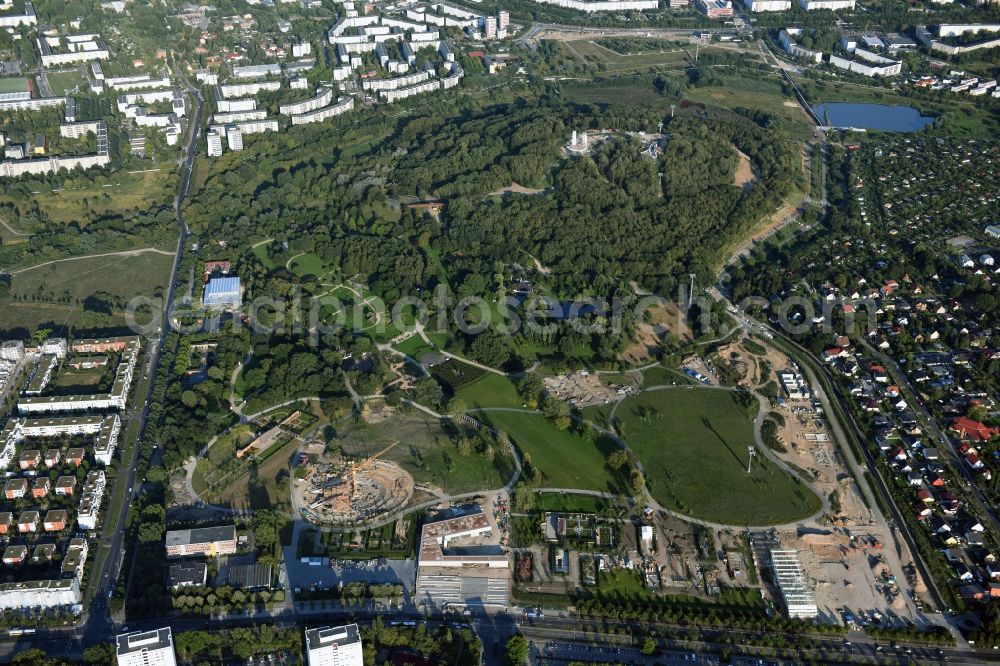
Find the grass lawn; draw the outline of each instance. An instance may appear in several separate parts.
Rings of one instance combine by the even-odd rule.
[[[748,445],[753,443],[752,413],[736,402],[732,392],[709,389],[679,388],[640,394],[626,399],[617,413],[620,432],[643,462],[650,492],[664,506],[696,518],[732,525],[762,525],[786,523],[812,515],[821,507],[820,500],[806,487],[760,454],[754,460],[751,474],[747,474]]]
[[[597,595],[602,598],[615,599],[626,601],[639,601],[652,599],[653,595],[645,589],[637,573],[623,569],[599,572]]]
[[[586,85],[564,86],[563,95],[572,101],[580,103],[605,104],[619,104],[626,100],[631,104],[651,104],[662,103],[663,99],[651,86],[622,86],[600,85],[600,82]]]
[[[164,291],[174,257],[155,253],[147,253],[129,257],[116,256],[74,260],[52,264],[12,276],[10,295],[0,298],[0,329],[11,330],[24,327],[31,330],[43,324],[52,324],[57,330],[66,325],[86,326],[91,315],[85,312],[86,299],[100,292],[124,299],[126,303],[136,295],[157,296]],[[101,325],[124,325],[124,312],[116,309],[109,312],[97,313]],[[31,296],[35,301],[24,300]],[[18,295],[23,300],[14,300]]]
[[[291,477],[290,465],[298,447],[298,441],[290,438],[276,450],[267,452],[266,460],[258,465],[248,465],[247,471],[227,484],[225,488],[219,492],[203,498],[213,503],[237,509],[248,509],[252,510],[271,509],[281,512],[290,509],[290,490],[289,485]],[[217,448],[213,446],[210,453]]]
[[[421,356],[434,351],[427,343],[425,343],[419,335],[415,334],[393,347],[401,353],[411,356],[419,361]]]
[[[599,437],[594,440],[569,431],[557,429],[540,414],[508,412],[487,412],[475,416],[507,434],[523,454],[530,456],[532,464],[542,472],[543,480],[540,487],[582,489],[619,493],[622,487],[621,478],[606,464],[606,454],[617,449],[617,445],[609,439]]]
[[[580,412],[584,419],[588,419],[601,428],[610,429],[610,414],[616,403],[612,402],[607,404],[590,405],[582,408]]]
[[[543,511],[577,512],[586,513],[597,513],[608,507],[613,501],[591,496],[560,493],[537,493],[535,497],[534,508]]]
[[[479,407],[513,407],[518,408],[523,407],[524,402],[517,393],[513,381],[507,377],[488,372],[478,379],[456,391],[456,396],[466,401],[467,405],[471,409]]]
[[[690,88],[684,97],[689,101],[728,108],[753,108],[771,112],[792,121],[787,129],[794,130],[794,137],[806,140],[812,135],[810,121],[806,113],[792,96],[787,95],[782,91],[780,79],[745,79],[725,77],[721,86],[709,86]]]
[[[505,485],[513,474],[514,468],[513,461],[497,446],[493,447],[496,454],[492,463],[479,454],[460,455],[451,438],[460,434],[473,435],[475,431],[447,420],[439,421],[418,412],[400,413],[381,423],[352,425],[340,432],[340,439],[335,441],[346,456],[362,458],[373,454],[397,438],[401,442],[382,457],[399,464],[411,474],[417,483],[434,485],[449,493],[469,492],[482,489],[496,489]]]
[[[294,273],[300,277],[304,277],[308,275],[319,276],[326,272],[326,265],[322,258],[313,253],[308,253],[294,258],[289,261],[289,269]]]
[[[679,373],[664,367],[658,366],[643,371],[643,387],[647,388],[655,386],[679,384],[677,385],[692,384],[697,382]]]
[[[694,47],[680,43],[661,50],[629,54],[622,54],[589,40],[577,40],[562,43],[562,51],[568,56],[591,62],[603,63],[608,68],[601,73],[617,73],[634,69],[639,69],[657,66],[681,66],[689,60],[688,50]],[[703,49],[706,53],[711,47]],[[693,57],[693,49],[690,56]]]
[[[63,72],[52,72],[45,74],[53,93],[57,96],[62,96],[76,87],[83,91],[87,84],[85,79],[78,70]]]
[[[66,389],[85,389],[88,387],[94,387],[98,385],[107,372],[109,368],[104,368],[82,369],[78,370],[66,367],[58,375],[53,383],[53,387],[61,392],[65,391],[69,393]]]
[[[268,249],[269,243],[265,242],[255,246],[252,250],[253,253],[265,268],[272,270],[277,266],[268,255]]]

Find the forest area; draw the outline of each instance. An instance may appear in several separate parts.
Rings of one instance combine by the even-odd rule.
[[[375,293],[386,301],[432,289],[443,282],[454,292],[496,298],[504,285],[496,270],[524,260],[526,250],[552,269],[546,286],[555,297],[570,298],[607,288],[608,281],[632,280],[660,294],[671,294],[680,275],[711,266],[723,248],[774,209],[799,180],[798,147],[774,127],[770,115],[751,112],[737,113],[695,106],[670,121],[661,108],[649,107],[639,114],[572,104],[551,96],[441,119],[431,115],[411,119],[367,152],[340,160],[335,148],[328,163],[311,161],[285,169],[243,162],[208,177],[187,213],[193,227],[209,240],[224,240],[250,295],[284,295],[295,285],[316,290],[316,276],[295,274],[284,266],[295,253],[315,253],[328,265],[339,266],[344,276],[363,275]],[[596,147],[592,159],[560,159],[560,149],[572,128],[623,127],[651,132],[663,120],[670,138],[662,155],[655,161],[641,154],[639,142],[623,134]],[[736,159],[735,147],[750,156],[761,177],[761,186],[744,191],[732,183]],[[512,183],[546,190],[538,196],[487,197]],[[445,208],[440,218],[405,207],[407,201],[440,200]],[[261,237],[268,238],[265,258],[248,250]],[[432,265],[430,254],[440,254],[443,271]]]

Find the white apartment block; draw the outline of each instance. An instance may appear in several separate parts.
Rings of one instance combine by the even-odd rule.
[[[78,506],[77,520],[78,526],[81,530],[89,530],[96,529],[100,510],[103,500],[103,496],[106,485],[106,478],[103,471],[98,470],[89,472],[86,479]]]
[[[902,65],[901,62],[884,59],[889,62],[882,64],[868,64],[852,59],[842,57],[835,54],[831,54],[829,60],[830,64],[838,68],[853,72],[864,76],[873,77],[887,77],[900,74]],[[860,59],[861,55],[857,53],[858,49],[855,53]]]
[[[592,2],[583,0],[534,0],[538,2],[589,13],[607,11],[631,11],[654,10],[659,8],[659,0],[596,0]]]
[[[218,132],[214,130],[210,130],[207,134],[207,153],[208,157],[218,157],[223,154],[222,139],[222,135]]]
[[[105,44],[95,35],[70,35],[63,38],[58,36],[48,37],[41,37],[36,40],[38,46],[43,67],[59,66],[81,62],[85,62],[110,58],[110,53]]]
[[[227,131],[227,142],[230,151],[239,151],[243,150],[243,137],[242,132],[235,126]]]
[[[23,342],[16,340],[4,341],[0,347],[0,360],[15,362],[22,360],[25,355],[25,348]]]
[[[64,123],[60,125],[60,136],[64,138],[71,138],[76,139],[84,137],[89,133],[98,134],[99,125],[104,121],[84,121],[72,123]]]
[[[0,15],[0,28],[15,28],[24,25],[37,25],[37,18],[31,2],[24,2],[24,11],[20,14],[8,14]]]
[[[407,87],[426,81],[430,78],[430,73],[426,71],[422,71],[404,76],[386,79],[369,79],[362,82],[362,89],[377,92],[385,90],[390,90]]]
[[[69,579],[59,580],[47,580],[0,584],[0,610],[24,610],[36,608],[54,608],[77,605],[81,602],[81,595],[79,579],[75,577]]]
[[[107,78],[105,82],[108,87],[118,90],[123,91],[151,88],[167,88],[171,86],[170,78],[165,74],[157,79],[153,79],[149,74],[143,75],[124,77]]]
[[[834,11],[843,10],[855,10],[856,0],[800,0],[800,4],[803,10],[807,11],[818,10],[830,10]]]
[[[62,359],[66,357],[68,350],[67,342],[65,338],[47,338],[40,346],[40,353],[44,355],[52,355],[60,359]]]
[[[176,666],[176,659],[170,626],[160,629],[144,632],[135,632],[116,636],[116,658],[119,666]]]
[[[305,630],[305,647],[308,666],[363,666],[363,652],[361,639],[356,623],[344,626],[336,627],[324,627]]]
[[[216,98],[217,111],[221,113],[227,113],[249,111],[256,110],[257,106],[256,100],[251,98],[229,99]]]
[[[818,51],[813,51],[800,46],[793,39],[801,33],[801,29],[790,28],[781,30],[778,34],[778,41],[786,52],[793,57],[809,60],[817,64],[822,61],[822,52]]]
[[[792,5],[791,0],[743,0],[747,9],[752,12],[779,11],[785,11],[790,10]]]
[[[232,83],[218,86],[223,97],[227,99],[257,95],[262,91],[268,91],[272,92],[280,89],[281,85],[279,81],[262,81],[258,82]]]
[[[416,95],[441,89],[441,81],[434,79],[403,88],[397,88],[380,91],[379,95],[385,102],[390,103],[397,101]]]
[[[292,125],[298,125],[321,122],[327,119],[350,111],[354,106],[354,99],[351,97],[342,97],[335,104],[304,113],[292,116],[291,121]]]
[[[258,78],[273,75],[281,75],[281,65],[274,63],[271,64],[241,66],[233,67],[233,75],[237,78]]]
[[[279,109],[279,113],[283,115],[301,115],[321,108],[327,106],[332,102],[333,96],[333,92],[332,88],[323,88],[317,91],[317,95],[309,99],[298,102],[280,105]]]
[[[212,119],[213,124],[219,124],[224,125],[243,121],[258,120],[264,120],[267,115],[267,111],[262,108],[257,110],[213,114]]]

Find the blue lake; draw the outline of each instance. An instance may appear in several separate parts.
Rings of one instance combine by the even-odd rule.
[[[918,110],[907,106],[893,106],[877,104],[853,103],[826,103],[816,105],[812,108],[822,123],[831,127],[856,128],[884,131],[911,132],[918,131],[934,121],[933,117],[921,115]]]

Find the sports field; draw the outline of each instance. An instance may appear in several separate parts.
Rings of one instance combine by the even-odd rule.
[[[751,474],[747,474],[748,447],[754,443],[753,423],[757,402],[751,410],[738,403],[733,392],[695,387],[679,388],[637,394],[624,400],[616,415],[620,432],[644,464],[649,491],[663,506],[699,519],[731,525],[758,525],[787,523],[810,516],[820,509],[820,500],[811,490],[759,453],[753,461]]]
[[[611,469],[606,462],[606,454],[618,448],[614,442],[602,437],[591,438],[556,428],[540,414],[511,412],[475,413],[475,417],[506,433],[522,453],[530,456],[532,464],[540,470],[543,478],[540,487],[590,490],[617,493],[621,491],[622,486],[619,474]]]
[[[495,456],[492,462],[478,452],[461,455],[452,440],[455,435],[473,436],[476,431],[447,421],[440,421],[420,413],[398,413],[382,423],[350,425],[338,433],[339,439],[334,441],[346,456],[361,458],[374,454],[394,440],[401,442],[382,457],[399,464],[410,473],[418,484],[430,484],[450,494],[469,492],[481,489],[497,489],[505,485],[513,475],[514,463],[498,445],[494,447]]]
[[[27,78],[19,77],[14,78],[0,78],[0,93],[24,92],[29,90],[29,82]]]

